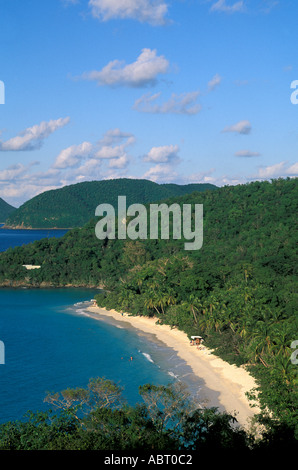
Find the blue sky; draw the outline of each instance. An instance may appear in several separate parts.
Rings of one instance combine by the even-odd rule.
[[[291,83],[298,78],[297,47],[298,0],[2,0],[0,6],[0,80],[5,84],[5,103],[0,105],[0,197],[16,206],[44,191],[83,181],[122,177],[150,179],[159,183],[173,182],[180,184],[209,182],[219,186],[241,184],[255,180],[297,176],[298,106],[291,102]]]

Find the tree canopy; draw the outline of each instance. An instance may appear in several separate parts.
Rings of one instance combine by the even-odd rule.
[[[0,223],[4,223],[8,216],[12,214],[12,212],[16,210],[16,208],[9,204],[1,198],[0,199]]]
[[[91,219],[94,215],[96,207],[100,204],[104,203],[111,204],[117,211],[118,196],[127,196],[127,204],[139,203],[143,204],[175,196],[187,194],[195,191],[202,191],[216,189],[216,186],[209,184],[190,184],[186,185],[168,184],[159,184],[146,180],[137,180],[121,178],[121,179],[97,181],[83,182],[44,192],[27,201],[12,213],[7,215],[4,219],[7,227],[38,228],[68,228],[81,227]]]
[[[150,384],[145,384],[139,388],[140,402],[133,406],[127,405],[121,398],[121,391],[116,384],[104,378],[92,378],[86,388],[66,390],[47,397],[52,406],[47,412],[29,412],[21,420],[0,424],[0,450],[84,450],[119,451],[149,453],[164,451],[168,454],[186,452],[201,459],[204,454],[210,456],[210,452],[219,451],[239,451],[242,457],[263,450],[270,451],[295,450],[295,439],[293,434],[277,425],[271,432],[263,431],[263,436],[253,434],[236,425],[236,419],[233,415],[218,411],[217,408],[200,408],[195,406],[188,393],[180,382],[164,386],[157,386]]]
[[[263,420],[268,411],[275,420],[291,428],[297,426],[297,366],[291,358],[294,352],[292,345],[297,338],[297,253],[296,249],[297,179],[280,179],[272,181],[256,182],[238,186],[219,188],[215,191],[196,192],[167,200],[167,204],[204,204],[204,240],[201,250],[184,251],[184,239],[100,240],[95,237],[96,218],[91,219],[83,228],[71,230],[62,238],[44,239],[25,246],[12,249],[0,254],[0,281],[2,285],[53,286],[87,286],[104,288],[96,297],[98,305],[137,315],[156,316],[159,321],[181,329],[189,335],[202,335],[206,345],[226,361],[247,367],[257,380],[258,388],[251,393],[260,400]],[[41,265],[41,269],[26,271],[23,264]]]

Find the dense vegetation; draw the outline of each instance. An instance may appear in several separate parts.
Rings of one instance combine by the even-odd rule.
[[[98,240],[95,236],[95,218],[83,228],[69,231],[63,238],[41,240],[20,248],[10,249],[0,255],[0,282],[4,285],[74,285],[105,286],[105,291],[96,297],[99,305],[140,315],[156,315],[160,321],[176,327],[191,335],[197,334],[203,336],[206,344],[218,355],[229,362],[246,366],[256,378],[259,386],[254,393],[260,401],[262,412],[258,419],[272,432],[277,427],[285,433],[298,437],[297,422],[297,366],[293,360],[292,342],[297,340],[297,271],[296,233],[297,195],[297,179],[280,179],[270,182],[257,182],[198,193],[170,199],[167,203],[192,204],[204,204],[204,246],[198,251],[184,251],[184,240]],[[23,268],[22,264],[39,264],[42,268],[31,272]]]
[[[47,191],[34,197],[26,202],[6,218],[6,227],[42,228],[72,228],[82,226],[90,220],[95,214],[95,209],[99,204],[106,203],[110,204],[117,209],[118,199],[118,195],[127,197],[127,204],[138,203],[143,204],[160,200],[166,198],[187,194],[196,191],[203,191],[207,189],[216,189],[216,186],[209,184],[190,184],[186,185],[168,184],[158,184],[147,180],[119,179],[111,180],[84,182],[71,185],[58,189]]]
[[[104,378],[90,379],[87,388],[68,389],[58,393],[48,395],[45,400],[53,406],[47,412],[28,413],[25,419],[0,425],[0,450],[77,450],[126,451],[130,455],[137,450],[143,459],[147,454],[154,457],[156,452],[165,451],[168,456],[185,452],[193,458],[188,463],[202,463],[203,454],[214,461],[214,452],[226,451],[239,452],[239,456],[258,455],[263,451],[275,452],[286,451],[289,459],[289,451],[295,451],[295,440],[288,432],[284,432],[279,428],[257,437],[235,425],[235,417],[226,413],[219,413],[216,408],[201,409],[196,406],[181,383],[177,383],[166,386],[156,386],[148,383],[138,388],[142,401],[133,406],[128,406],[123,399],[121,389],[114,383]]]
[[[0,223],[4,223],[5,221],[12,212],[16,210],[16,209],[1,198],[0,199]]]

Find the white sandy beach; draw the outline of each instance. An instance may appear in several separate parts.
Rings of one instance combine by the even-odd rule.
[[[245,393],[249,391],[256,386],[255,379],[243,368],[231,365],[211,353],[206,347],[199,349],[195,346],[191,346],[187,335],[183,332],[169,326],[156,324],[157,319],[153,318],[138,316],[132,316],[126,313],[121,314],[113,310],[108,310],[96,306],[88,307],[89,312],[98,314],[104,321],[104,317],[109,317],[120,322],[127,322],[132,326],[145,333],[153,334],[168,347],[173,348],[181,359],[191,368],[194,374],[204,380],[206,388],[211,391],[217,392],[219,408],[225,409],[228,413],[235,414],[238,422],[241,426],[245,427],[249,426],[251,419],[258,409],[251,407]],[[216,404],[208,401],[204,406],[216,406]]]

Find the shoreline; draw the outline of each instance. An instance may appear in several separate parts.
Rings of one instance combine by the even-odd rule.
[[[257,407],[251,408],[250,402],[244,393],[249,391],[256,386],[255,380],[245,369],[228,363],[211,353],[209,349],[204,346],[200,350],[195,346],[191,346],[187,335],[181,331],[168,325],[156,325],[157,318],[153,317],[133,316],[126,313],[120,313],[112,309],[108,311],[104,308],[96,306],[90,306],[85,309],[103,321],[111,319],[121,323],[127,323],[141,332],[153,335],[167,347],[173,349],[177,354],[190,368],[195,376],[204,382],[205,399],[203,405],[207,407],[215,406],[220,410],[235,415],[239,425],[245,428],[249,427],[251,419],[258,411]]]
[[[73,227],[69,228],[63,227],[62,228],[58,227],[26,227],[21,225],[15,226],[4,225],[6,224],[4,223],[0,223],[0,229],[11,230],[26,230],[30,231],[39,230],[39,231],[44,230],[64,230],[68,231],[73,229],[76,228],[82,228],[80,227]]]

